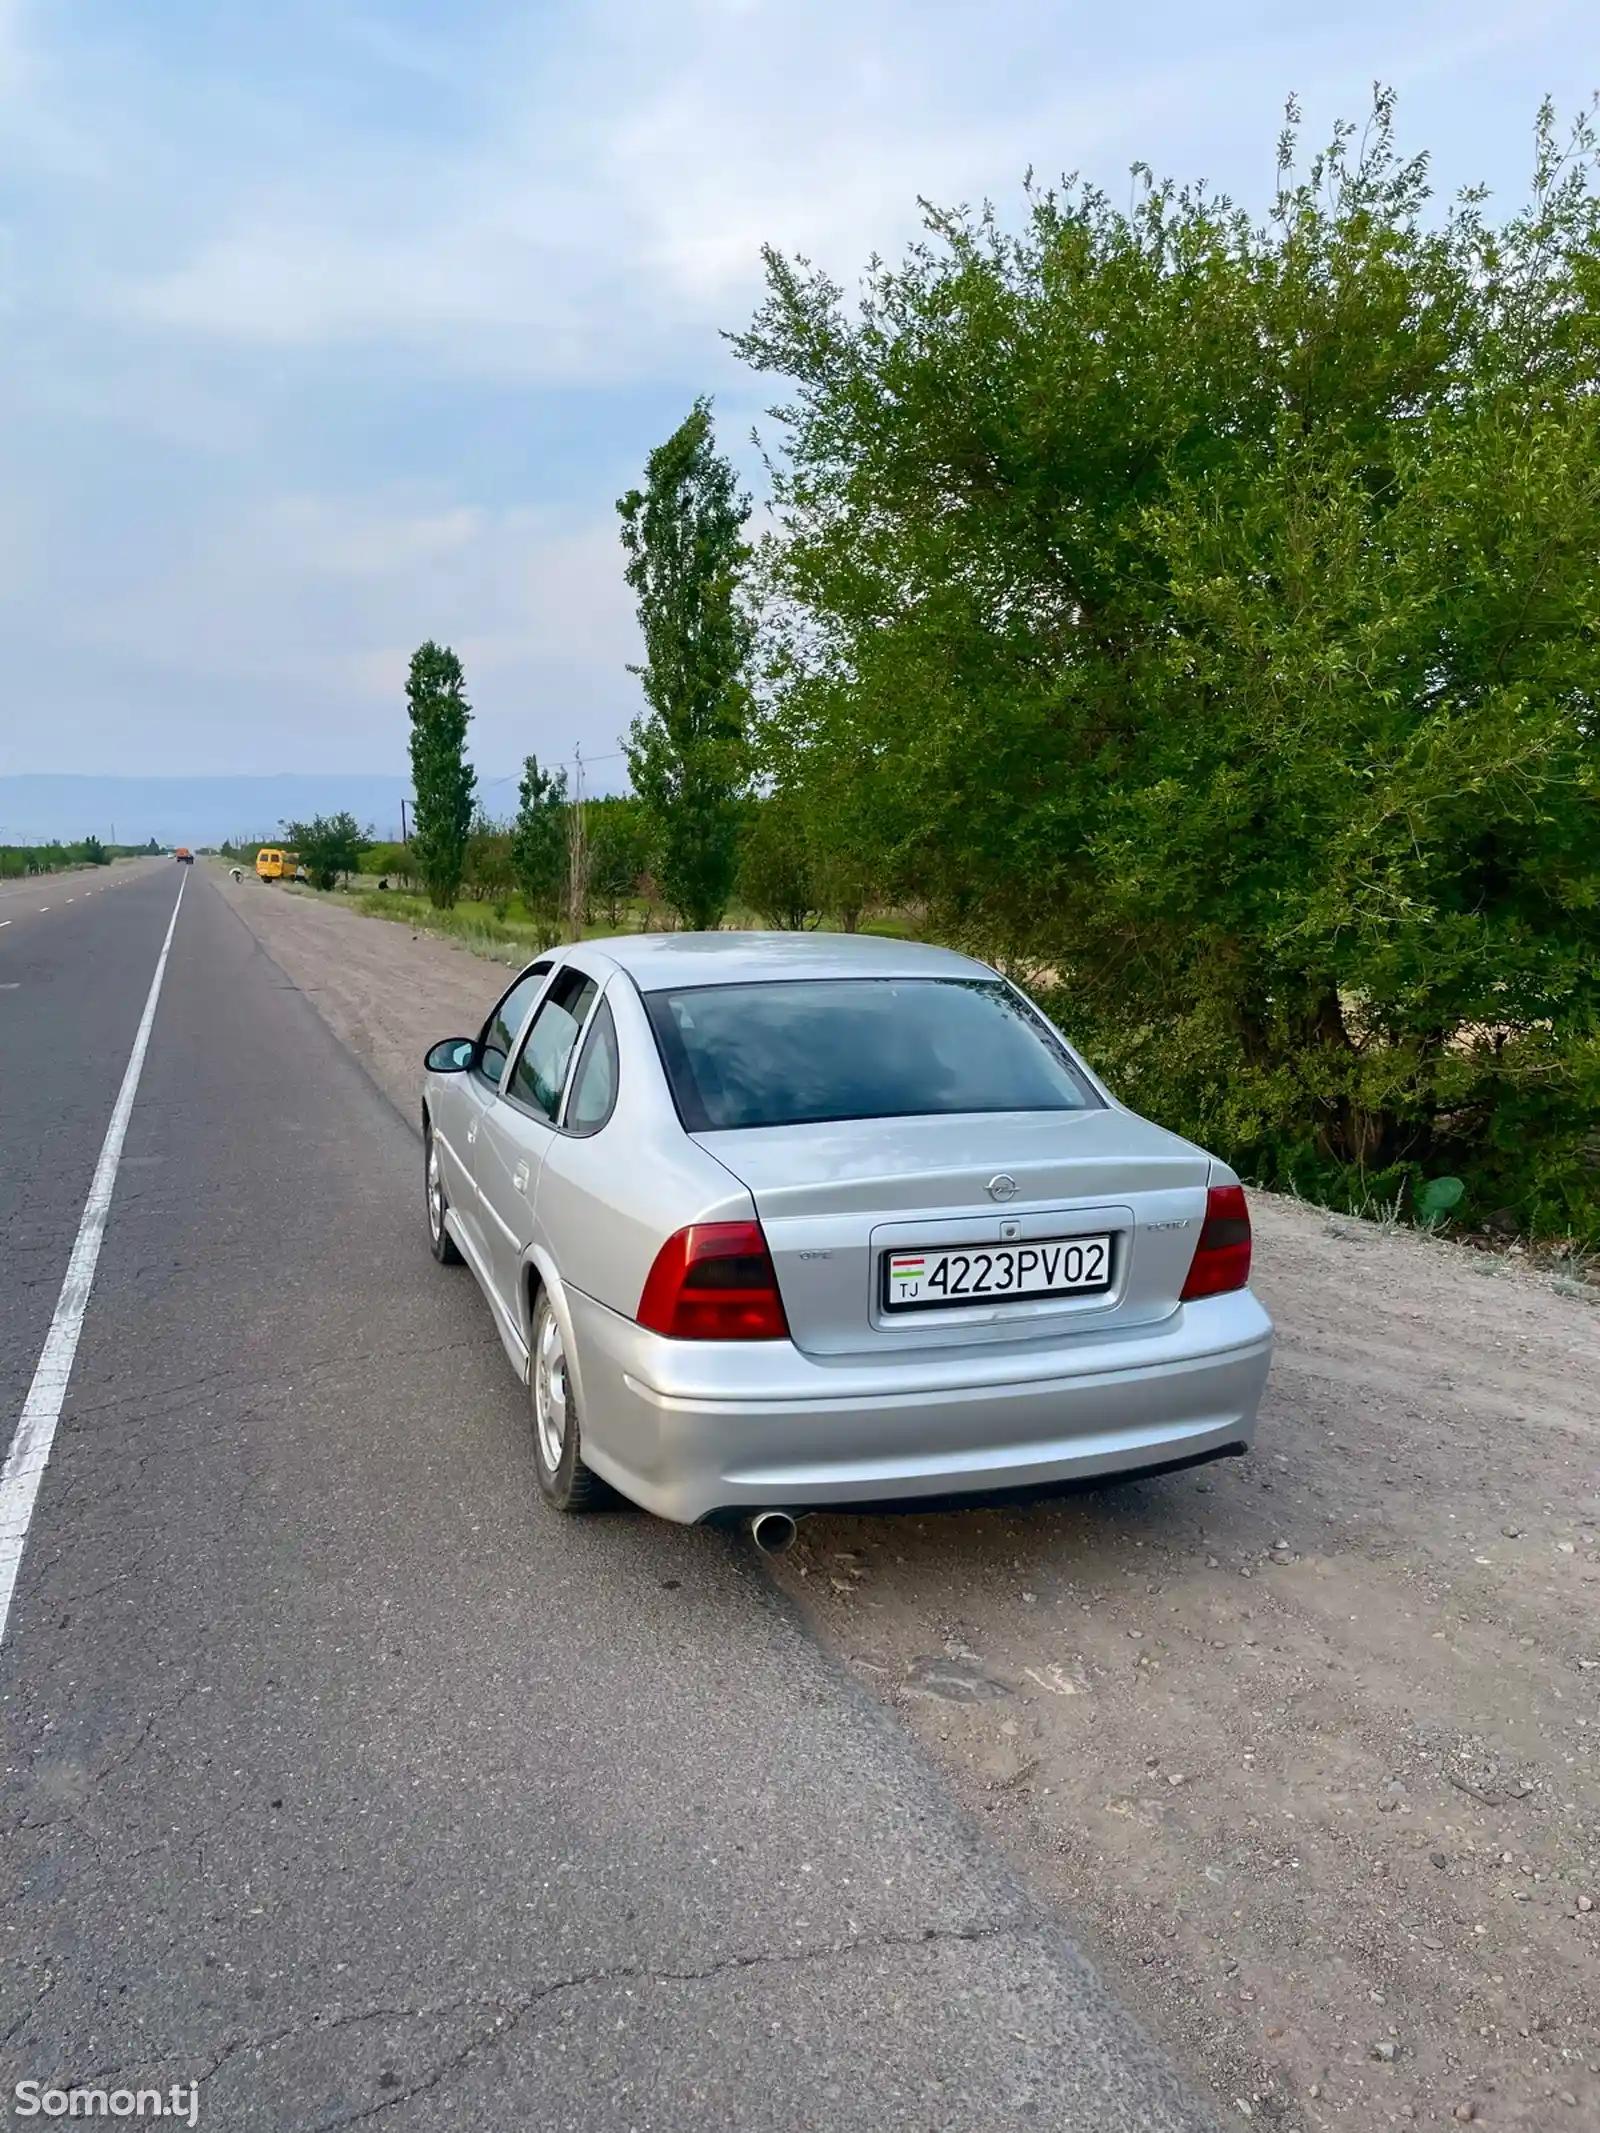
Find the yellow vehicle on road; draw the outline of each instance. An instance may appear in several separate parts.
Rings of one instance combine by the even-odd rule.
[[[264,882],[304,878],[304,871],[295,853],[276,848],[265,847],[258,850],[255,868],[258,878]]]

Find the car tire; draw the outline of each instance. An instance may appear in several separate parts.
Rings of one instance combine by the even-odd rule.
[[[533,1316],[529,1380],[535,1465],[541,1493],[555,1509],[574,1515],[598,1510],[614,1499],[612,1490],[585,1464],[581,1454],[581,1430],[574,1387],[568,1370],[564,1332],[546,1294],[541,1289]]]
[[[444,1217],[449,1205],[435,1136],[430,1124],[425,1130],[424,1141],[425,1171],[425,1196],[431,1253],[437,1262],[448,1266],[462,1264],[462,1255],[446,1228]]]

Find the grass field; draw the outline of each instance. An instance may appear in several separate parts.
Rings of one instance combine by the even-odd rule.
[[[565,923],[553,925],[530,911],[520,897],[513,897],[502,917],[486,903],[464,899],[448,911],[434,908],[425,896],[394,889],[380,889],[377,877],[357,876],[326,896],[326,900],[345,903],[360,912],[458,941],[497,960],[510,960],[506,950],[530,955],[569,937]],[[602,938],[620,933],[676,930],[671,912],[636,897],[621,905],[615,925],[604,911],[596,911],[582,930],[583,938]],[[903,913],[884,912],[862,923],[861,932],[896,938],[913,938],[916,930]],[[762,929],[762,921],[755,913],[733,909],[723,922],[726,930]],[[321,897],[325,894],[300,883],[281,885],[281,893]]]

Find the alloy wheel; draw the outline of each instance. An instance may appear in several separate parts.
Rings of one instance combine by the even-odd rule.
[[[566,1440],[568,1415],[567,1369],[561,1330],[554,1313],[547,1308],[542,1312],[536,1352],[534,1394],[535,1422],[541,1459],[552,1475],[560,1468]]]
[[[426,1171],[426,1193],[429,1224],[433,1238],[437,1241],[443,1233],[445,1202],[440,1161],[436,1143],[430,1135]]]

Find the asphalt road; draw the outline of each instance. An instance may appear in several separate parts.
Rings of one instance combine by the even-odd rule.
[[[201,2081],[200,2124],[299,2133],[380,2120],[388,2133],[450,2127],[623,2133],[723,2127],[791,2133],[1036,2127],[1193,2133],[1211,2123],[1092,1980],[1070,1942],[963,1820],[906,1737],[810,1644],[737,1539],[628,1515],[566,1522],[542,1507],[533,1481],[524,1402],[469,1276],[427,1256],[417,1139],[196,869],[181,910],[70,1389],[38,1501],[0,1662],[0,2114],[19,2080],[135,2086]],[[178,887],[170,861],[111,893],[0,929],[0,1110],[0,1207],[10,1248],[0,1308],[0,1447],[21,1408]]]
[[[148,989],[172,897],[177,869],[170,859],[129,868],[0,882],[0,1234],[6,1248],[0,1286],[0,1457],[24,1399],[52,1313],[101,1143]]]

